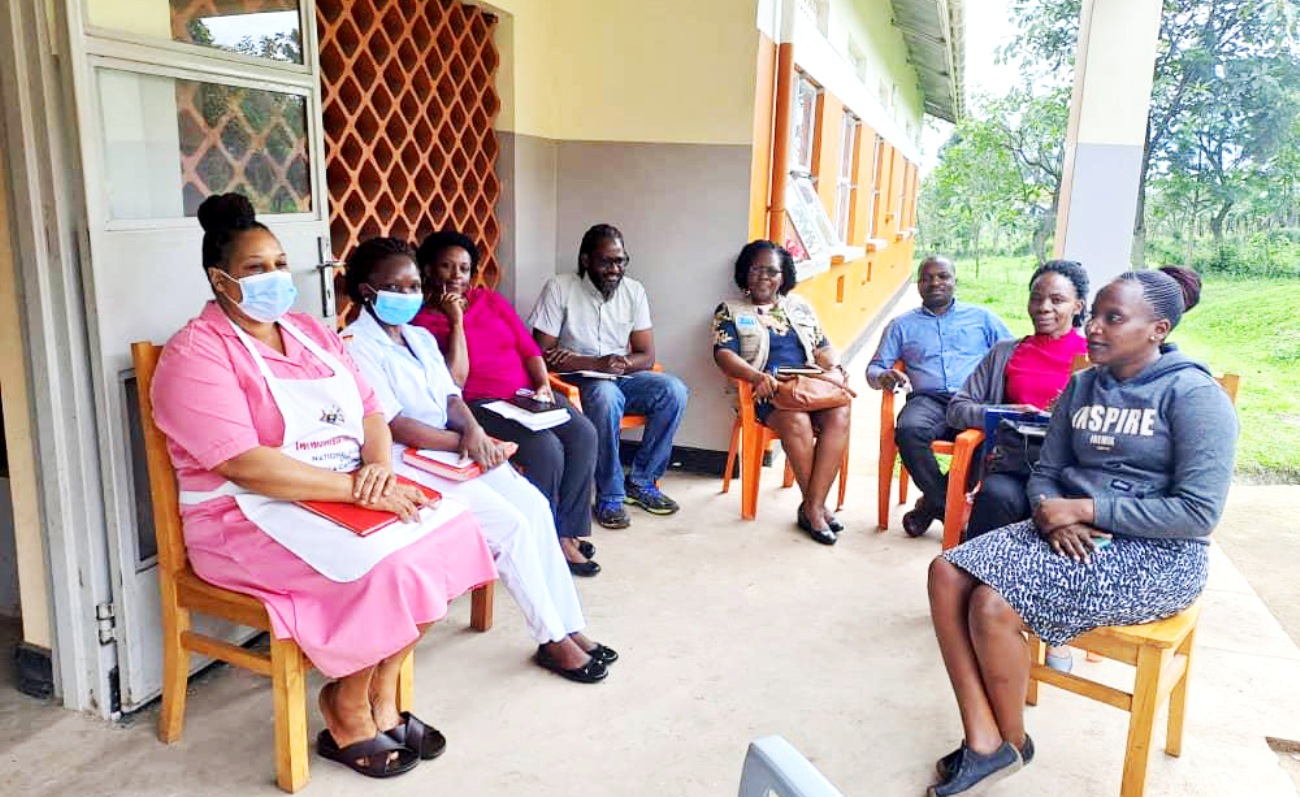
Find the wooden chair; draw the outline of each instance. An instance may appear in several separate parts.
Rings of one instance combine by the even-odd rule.
[[[1199,601],[1178,615],[1158,622],[1124,627],[1105,627],[1092,630],[1071,641],[1069,645],[1136,667],[1135,685],[1131,693],[1047,667],[1045,663],[1046,644],[1033,634],[1029,634],[1030,676],[1026,700],[1028,705],[1038,705],[1038,682],[1046,683],[1129,712],[1130,716],[1121,786],[1121,797],[1142,797],[1154,734],[1155,716],[1160,705],[1168,698],[1169,704],[1165,753],[1173,757],[1180,757],[1190,668],[1200,605]]]
[[[733,425],[721,492],[725,495],[729,490],[738,450],[740,454],[742,491],[741,519],[752,520],[756,518],[758,494],[763,458],[777,437],[775,432],[758,421],[754,406],[752,386],[744,380],[734,380],[737,388],[738,415]],[[842,509],[846,498],[849,456],[849,449],[846,445],[839,476],[837,512]],[[784,471],[783,488],[790,488],[796,479],[787,457]]]
[[[191,612],[270,632],[270,622],[263,604],[256,598],[209,584],[198,577],[188,563],[180,513],[178,486],[163,434],[154,424],[151,386],[162,347],[146,342],[132,343],[140,415],[146,446],[146,456],[158,551],[164,661],[162,702],[158,730],[160,741],[169,744],[181,739],[186,705],[190,653],[200,654],[271,677],[274,708],[274,738],[277,785],[291,794],[303,788],[309,780],[305,677],[311,665],[293,639],[271,639],[269,657],[192,630]],[[486,632],[492,624],[494,582],[475,589],[472,598],[471,627]],[[413,655],[406,658],[399,677],[399,709],[410,710],[413,702]]]
[[[1045,665],[1046,644],[1034,634],[1028,633],[1030,669],[1026,703],[1037,706],[1039,681],[1130,712],[1130,716],[1121,786],[1121,797],[1139,797],[1143,794],[1154,734],[1155,714],[1166,698],[1169,702],[1165,753],[1173,757],[1180,756],[1194,641],[1201,607],[1199,600],[1186,610],[1170,618],[1140,625],[1101,627],[1077,636],[1069,644],[1090,654],[1125,663],[1136,668],[1134,689],[1128,692],[1089,680],[1077,674],[1060,672]],[[1240,379],[1235,373],[1216,378],[1235,405]]]

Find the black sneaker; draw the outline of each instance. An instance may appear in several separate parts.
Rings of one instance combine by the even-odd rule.
[[[623,529],[630,526],[630,519],[621,502],[615,501],[600,501],[593,509],[593,517],[599,525],[608,529]]]
[[[680,508],[678,504],[664,494],[654,485],[639,486],[627,481],[625,485],[625,495],[624,503],[637,506],[652,514],[659,515],[670,515],[676,513]]]
[[[988,786],[1018,771],[1024,765],[1020,753],[1010,742],[1004,742],[1002,746],[989,755],[981,755],[963,745],[954,770],[947,779],[927,789],[927,797],[948,797],[966,792],[978,785]]]
[[[951,752],[936,762],[936,770],[941,782],[947,780],[958,767],[962,756],[967,749],[964,741],[960,747]],[[1035,754],[1035,749],[1031,737],[1026,733],[1024,746],[1020,748],[1022,763],[1027,766],[1032,760]]]

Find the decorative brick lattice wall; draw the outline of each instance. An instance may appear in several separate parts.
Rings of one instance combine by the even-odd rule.
[[[280,213],[310,212],[311,208],[311,187],[306,150],[306,101],[300,96],[179,79],[175,81],[182,171],[184,212],[188,216],[196,215],[199,204],[210,194],[232,191],[247,195],[259,212]]]
[[[495,252],[500,235],[495,206],[501,189],[494,168],[499,145],[492,124],[501,105],[493,84],[499,59],[492,37],[496,18],[479,9],[453,0],[317,0],[332,243],[336,256],[344,257],[362,240],[379,234],[418,240],[437,228],[455,227],[475,239],[481,249],[480,280],[495,287],[501,275]]]

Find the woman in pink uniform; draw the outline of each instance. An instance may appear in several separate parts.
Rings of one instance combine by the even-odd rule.
[[[283,250],[242,195],[211,196],[199,207],[203,265],[215,298],[165,346],[153,384],[154,420],[166,436],[181,491],[182,516],[189,558],[197,574],[208,582],[262,599],[277,638],[293,638],[330,682],[321,690],[319,704],[327,727],[318,738],[318,753],[374,778],[402,774],[445,749],[444,736],[396,706],[397,677],[402,663],[427,626],[443,617],[450,599],[496,577],[492,557],[472,516],[449,505],[430,511],[420,491],[397,482],[391,467],[391,437],[379,405],[336,337],[308,315],[287,312],[296,295]],[[291,503],[309,499],[344,502],[397,513],[403,522],[362,538]]]

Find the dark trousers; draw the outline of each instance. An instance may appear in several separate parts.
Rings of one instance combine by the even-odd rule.
[[[984,476],[979,492],[976,495],[964,538],[969,540],[989,531],[1028,519],[1031,515],[1030,505],[1026,492],[1027,479],[1014,474],[998,473]]]
[[[591,494],[597,455],[597,433],[591,422],[572,408],[563,396],[557,395],[555,400],[569,412],[569,421],[553,428],[534,432],[483,407],[489,400],[481,400],[470,403],[472,413],[488,435],[513,442],[520,447],[512,462],[521,468],[523,474],[549,501],[559,537],[583,537],[591,534]]]
[[[895,440],[901,459],[921,493],[926,506],[937,516],[942,517],[946,498],[947,478],[941,471],[936,458],[930,447],[935,440],[953,440],[958,431],[947,426],[945,412],[952,395],[944,393],[913,393],[908,398],[896,421]]]

